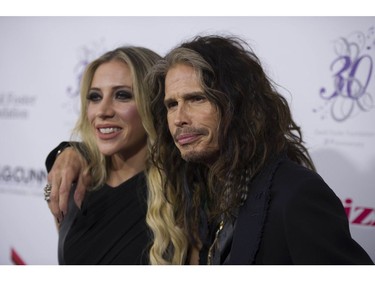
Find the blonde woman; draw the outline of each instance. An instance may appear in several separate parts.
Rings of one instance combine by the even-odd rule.
[[[151,232],[146,223],[148,183],[160,187],[160,174],[154,167],[150,166],[148,148],[155,136],[150,114],[150,92],[143,82],[148,69],[161,58],[149,49],[138,47],[122,47],[106,53],[88,65],[82,79],[81,94],[81,112],[73,133],[72,142],[62,144],[52,152],[47,160],[47,166],[58,153],[57,162],[48,176],[48,183],[45,189],[45,198],[58,223],[59,229],[59,238],[58,255],[60,264],[150,264],[149,249],[152,242]],[[75,167],[79,167],[79,171],[84,171],[83,176],[72,185],[74,175],[70,176]],[[82,190],[83,184],[89,184],[87,190],[74,199],[74,190]],[[186,241],[173,239],[178,244],[173,247],[179,252],[180,247],[186,248]],[[173,259],[174,263],[183,263],[184,256],[179,259]],[[183,236],[176,227],[176,236]],[[158,263],[156,259],[151,259],[151,263]]]

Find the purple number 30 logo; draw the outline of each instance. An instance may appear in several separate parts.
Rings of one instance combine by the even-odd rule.
[[[333,92],[328,93],[325,88],[321,88],[320,93],[321,98],[329,102],[330,106],[330,113],[333,119],[337,121],[344,121],[358,112],[368,111],[374,107],[374,101],[368,87],[372,77],[373,69],[373,61],[370,55],[363,53],[372,49],[375,45],[374,32],[374,28],[371,28],[367,36],[360,32],[354,33],[347,38],[341,38],[335,42],[335,51],[337,56],[330,65],[330,69],[333,74]]]

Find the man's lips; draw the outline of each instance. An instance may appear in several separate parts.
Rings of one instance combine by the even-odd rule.
[[[185,134],[179,134],[175,139],[179,145],[184,145],[192,143],[196,141],[200,136],[200,134],[196,134],[189,133]]]
[[[184,128],[177,128],[174,134],[174,138],[175,142],[176,143],[182,146],[190,144],[196,141],[201,138],[201,137],[209,134],[207,130],[204,128],[200,128],[186,127]]]

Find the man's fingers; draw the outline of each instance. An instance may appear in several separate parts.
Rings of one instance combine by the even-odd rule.
[[[60,182],[54,173],[50,173],[47,178],[47,182],[51,185],[50,200],[48,201],[48,205],[52,214],[57,218],[61,212],[59,208],[59,201],[58,203],[59,197],[58,193],[59,191]]]
[[[78,180],[76,190],[74,194],[74,201],[75,201],[78,208],[81,208],[83,199],[87,188],[90,186],[91,182],[91,178],[88,172],[86,171],[85,171],[81,173]]]
[[[59,190],[59,209],[61,210],[62,214],[62,216],[65,216],[67,214],[68,210],[68,206],[70,190],[71,190],[73,182],[73,179],[67,175],[63,175],[61,179],[61,184]]]
[[[56,218],[58,222],[61,222],[68,211],[69,197],[73,183],[77,183],[77,190],[74,197],[77,204],[80,208],[82,203],[89,180],[88,173],[81,173],[82,170],[86,163],[83,157],[73,148],[66,148],[55,160],[55,162],[51,170],[48,175],[48,183],[52,184],[50,199],[48,205],[52,213]]]

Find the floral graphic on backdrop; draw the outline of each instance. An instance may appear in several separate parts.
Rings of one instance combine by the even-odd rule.
[[[80,85],[81,80],[85,69],[88,64],[101,55],[105,52],[104,43],[102,39],[101,41],[93,43],[91,46],[85,46],[81,47],[78,51],[78,60],[74,68],[74,73],[75,79],[74,83],[66,88],[66,94],[68,98],[67,102],[62,106],[70,112],[72,112],[78,115],[80,109],[79,107]]]
[[[313,110],[322,114],[320,118],[324,119],[328,113],[335,121],[342,122],[361,113],[370,111],[375,107],[374,102],[374,88],[369,88],[370,83],[373,78],[373,59],[371,55],[375,50],[375,27],[370,27],[366,33],[360,31],[354,32],[346,37],[341,37],[336,40],[334,44],[334,51],[336,56],[329,66],[332,73],[332,78],[333,90],[329,90],[325,87],[321,88],[319,94],[321,99],[325,101],[324,105],[318,110]]]

